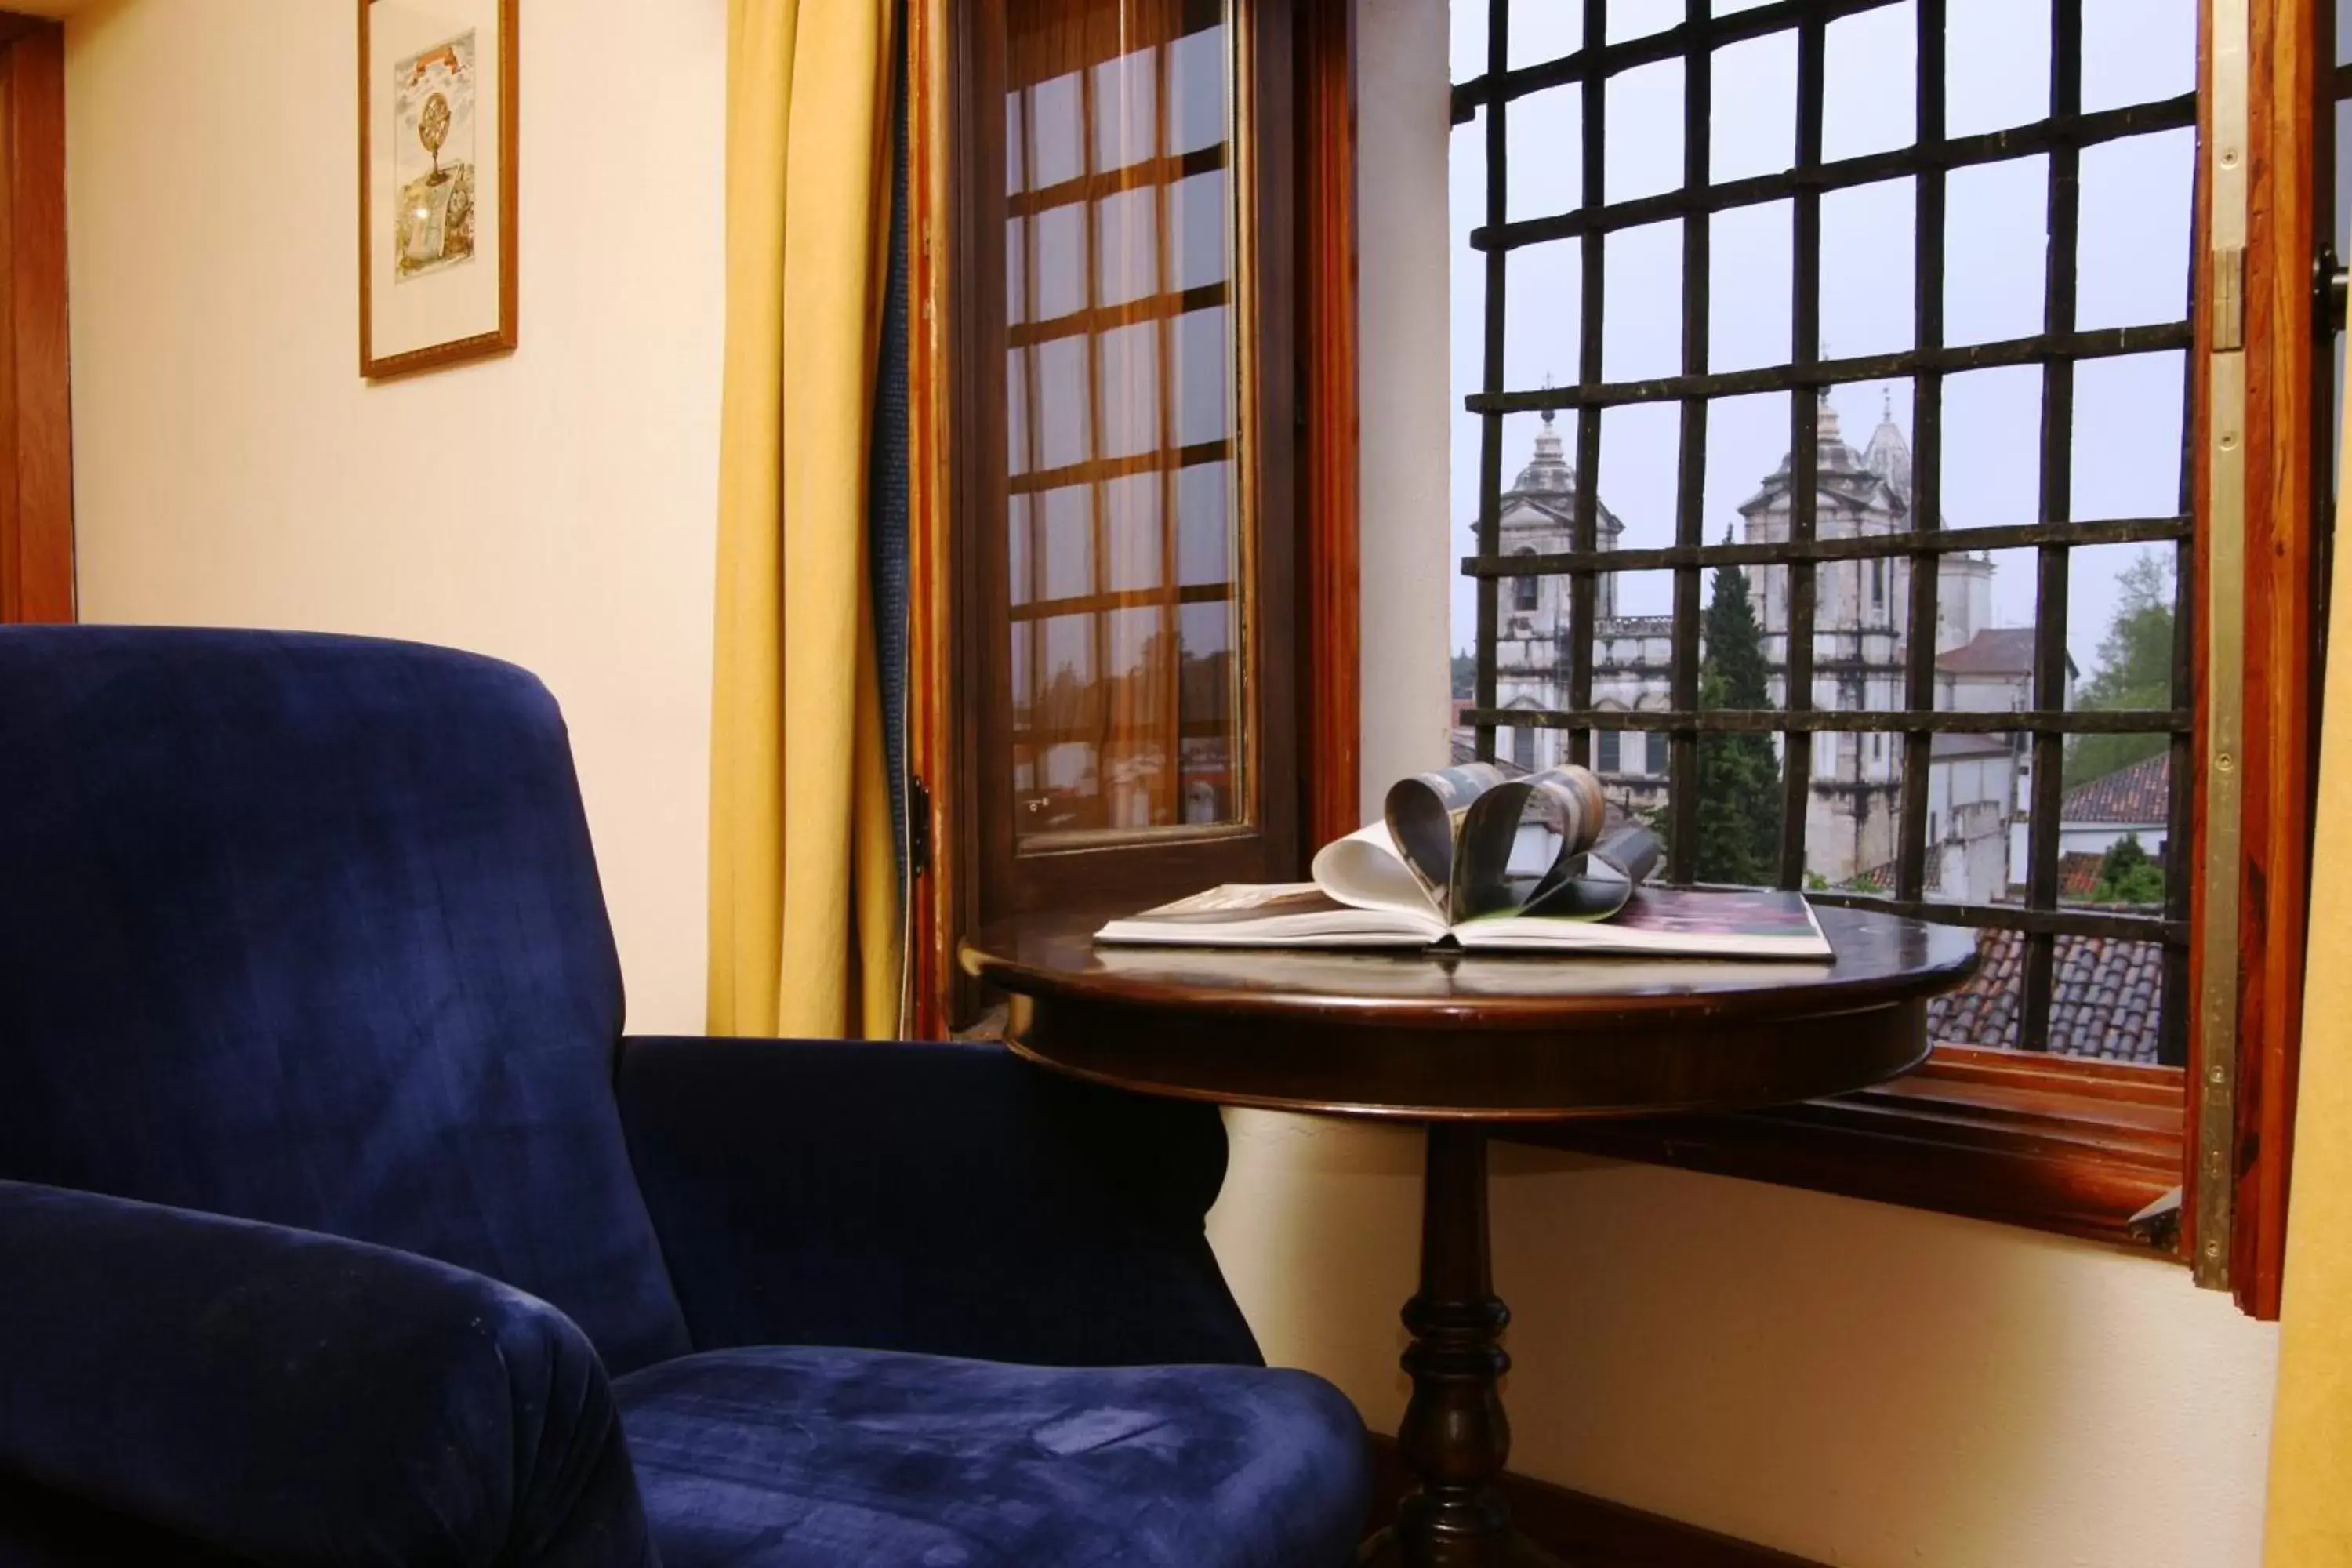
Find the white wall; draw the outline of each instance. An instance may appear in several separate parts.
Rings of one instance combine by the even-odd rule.
[[[1514,1469],[1847,1568],[2235,1568],[2257,1560],[2275,1337],[2170,1266],[2021,1231],[1761,1184],[1498,1148],[1492,1193],[1497,1288],[1512,1306]],[[1365,517],[1367,791],[1432,757],[1418,704],[1377,705],[1387,663],[1419,655],[1373,630],[1444,608],[1449,571],[1424,568],[1447,513],[1373,477],[1417,470],[1444,481],[1446,416],[1399,390],[1445,387],[1446,273],[1423,214],[1444,211],[1445,0],[1362,0]],[[1220,1257],[1270,1356],[1333,1377],[1378,1426],[1392,1430],[1404,1405],[1397,1310],[1414,1284],[1420,1149],[1412,1134],[1261,1113],[1234,1113],[1233,1168],[1211,1226]]]
[[[1450,763],[1451,695],[1447,594],[1457,542],[1448,525],[1449,324],[1443,308],[1447,285],[1448,237],[1444,225],[1429,222],[1429,194],[1445,189],[1447,138],[1426,132],[1450,116],[1450,86],[1442,65],[1449,46],[1444,7],[1412,0],[1360,0],[1360,77],[1389,90],[1359,92],[1358,129],[1360,165],[1377,174],[1358,184],[1360,348],[1360,486],[1365,510],[1418,524],[1365,531],[1361,559],[1363,820],[1376,820],[1386,787],[1398,777]],[[1373,366],[1435,367],[1435,374],[1378,375]],[[1440,69],[1413,68],[1415,59],[1441,61]]]
[[[569,713],[638,1027],[698,1028],[701,1014],[707,701],[719,321],[723,8],[717,0],[527,0],[523,41],[522,350],[510,360],[372,389],[356,378],[352,13],[337,0],[94,0],[68,24],[69,142],[81,594],[89,618],[317,626],[427,637],[515,658],[548,678]],[[2273,1339],[2168,1268],[2001,1229],[1734,1182],[1504,1152],[1495,1192],[1498,1283],[1516,1309],[1517,1468],[1844,1565],[2222,1567],[2253,1560]],[[1446,47],[1442,0],[1364,0],[1366,778],[1372,784],[1444,754],[1446,527],[1445,247],[1423,214],[1444,209]],[[1412,1287],[1419,1150],[1409,1135],[1254,1114],[1236,1117],[1234,1170],[1213,1225],[1221,1255],[1270,1353],[1332,1375],[1384,1427],[1402,1411],[1395,1310]]]
[[[355,11],[341,0],[92,0],[68,21],[68,179],[79,593],[85,619],[317,627],[425,638],[515,658],[547,679],[567,712],[629,984],[633,1027],[699,1030],[702,1016],[708,710],[720,342],[725,6],[718,0],[528,0],[521,8],[520,350],[509,359],[374,387],[357,377]]]

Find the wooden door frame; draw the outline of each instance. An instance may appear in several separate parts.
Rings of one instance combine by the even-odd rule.
[[[0,475],[13,475],[14,484],[0,484],[0,623],[70,623],[76,615],[66,221],[63,26],[59,23],[0,13],[0,135],[5,136],[5,200],[0,200]]]

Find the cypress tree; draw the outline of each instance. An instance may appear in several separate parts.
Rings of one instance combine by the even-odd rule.
[[[1753,885],[1769,884],[1776,869],[1780,813],[1780,769],[1768,736],[1759,733],[1702,734],[1698,744],[1696,876],[1700,881]],[[1759,710],[1770,706],[1760,629],[1743,571],[1727,565],[1716,571],[1705,618],[1700,691],[1701,709]]]

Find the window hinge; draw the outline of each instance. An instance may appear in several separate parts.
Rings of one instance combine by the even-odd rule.
[[[2243,246],[2217,246],[2213,252],[2213,311],[2210,349],[2214,352],[2231,352],[2242,349],[2245,311],[2244,285],[2245,253]]]
[[[931,800],[926,783],[919,776],[909,775],[907,791],[907,860],[908,880],[922,877],[929,868],[931,842]]]

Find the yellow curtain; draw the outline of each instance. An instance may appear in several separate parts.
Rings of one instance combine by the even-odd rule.
[[[709,1026],[713,1034],[887,1037],[898,1034],[902,942],[866,552],[869,432],[887,267],[894,44],[889,0],[730,0],[726,340],[721,437],[711,790]]]
[[[2310,939],[2290,1210],[2283,1291],[2279,1373],[2272,1441],[2264,1560],[2268,1568],[2333,1568],[2352,1563],[2352,1248],[2344,1239],[2352,1234],[2352,962],[2346,932],[2352,928],[2352,637],[2340,628],[2328,646],[2310,915]],[[2339,544],[2331,595],[2338,615],[2352,607],[2352,552]],[[2352,540],[2352,521],[2339,505],[2337,540]]]

